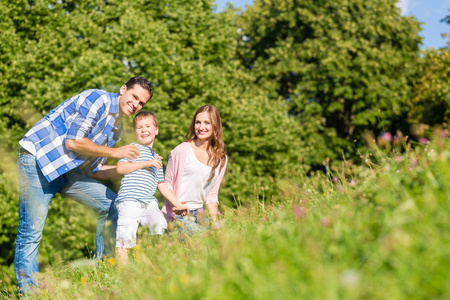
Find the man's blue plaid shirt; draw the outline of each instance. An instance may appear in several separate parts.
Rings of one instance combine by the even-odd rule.
[[[100,90],[87,90],[66,100],[53,110],[26,133],[23,139],[33,142],[35,148],[37,161],[43,174],[49,182],[71,170],[76,168],[89,175],[99,170],[108,158],[92,157],[87,157],[73,151],[69,151],[65,146],[65,139],[79,139],[86,138],[99,145],[112,147],[122,138],[124,130],[121,117],[118,121],[119,113],[118,94],[110,93]]]

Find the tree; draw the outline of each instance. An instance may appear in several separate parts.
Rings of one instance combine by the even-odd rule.
[[[235,11],[231,8],[221,13],[214,13],[213,0],[192,1],[99,1],[25,1],[0,1],[2,37],[8,37],[7,42],[0,44],[1,71],[0,106],[0,138],[5,142],[2,146],[10,163],[0,163],[1,189],[5,191],[1,199],[7,218],[0,220],[0,230],[9,233],[8,238],[0,240],[8,264],[12,261],[13,242],[17,223],[17,206],[18,188],[13,161],[19,147],[18,142],[27,130],[59,103],[85,89],[102,88],[115,93],[130,76],[144,76],[154,83],[155,95],[146,108],[157,113],[160,130],[154,149],[166,159],[171,149],[182,141],[195,111],[200,105],[213,104],[220,110],[224,127],[224,136],[230,158],[229,171],[225,185],[221,190],[220,199],[222,204],[235,205],[233,195],[244,203],[264,191],[268,197],[277,193],[279,183],[285,178],[291,178],[300,173],[305,157],[314,156],[314,152],[306,147],[311,130],[308,124],[301,124],[288,117],[288,107],[282,98],[268,98],[268,91],[256,83],[252,72],[243,67],[236,55],[238,36]],[[40,249],[44,263],[57,261],[57,256],[67,260],[89,255],[85,243],[91,250],[94,239],[94,219],[82,206],[57,196],[52,202]],[[121,144],[132,142],[134,134],[127,132]],[[117,190],[119,181],[107,183]],[[131,117],[124,121],[130,130]]]
[[[420,60],[419,71],[420,76],[418,81],[414,86],[414,96],[409,103],[410,108],[409,117],[409,122],[425,124],[432,126],[444,123],[448,125],[450,114],[450,86],[448,79],[450,76],[450,58],[449,41],[446,47],[438,49],[430,49],[424,50]],[[441,20],[450,24],[450,16]]]
[[[402,17],[394,0],[365,1],[361,0],[321,0],[317,1],[281,0],[256,0],[253,6],[243,13],[239,21],[241,28],[242,45],[239,50],[240,59],[247,67],[257,74],[257,82],[270,88],[274,97],[280,95],[288,104],[292,115],[303,121],[306,113],[312,109],[316,112],[313,116],[317,125],[316,132],[326,137],[326,145],[314,145],[318,147],[329,147],[338,156],[344,148],[346,155],[355,155],[350,142],[362,139],[366,130],[378,132],[397,129],[404,124],[403,120],[408,112],[407,100],[411,97],[412,83],[415,75],[414,66],[418,57],[421,38],[418,34],[421,25],[412,17]]]

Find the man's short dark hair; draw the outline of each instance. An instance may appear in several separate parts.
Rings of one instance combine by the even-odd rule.
[[[129,81],[125,84],[127,88],[127,89],[131,89],[137,84],[139,84],[142,88],[147,90],[149,92],[150,96],[149,100],[152,98],[153,94],[153,88],[151,83],[146,79],[142,77],[133,77],[128,80]]]

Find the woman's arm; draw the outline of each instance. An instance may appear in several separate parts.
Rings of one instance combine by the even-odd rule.
[[[207,203],[208,210],[211,218],[213,222],[217,221],[218,205],[218,203],[216,202],[212,202],[208,204]]]
[[[160,193],[174,206],[173,209],[174,212],[184,215],[188,212],[188,208],[186,204],[181,203],[175,196],[173,192],[164,182],[160,182],[157,187]]]
[[[211,189],[205,200],[205,203],[208,204],[214,202],[218,203],[218,195],[219,189],[225,173],[226,171],[228,161],[228,157],[227,157],[224,165],[220,171],[217,180]]]
[[[140,169],[152,167],[156,167],[159,170],[162,166],[162,161],[161,163],[162,157],[158,155],[155,159],[146,161],[134,162],[119,162],[117,165],[117,173],[121,175],[125,175]]]

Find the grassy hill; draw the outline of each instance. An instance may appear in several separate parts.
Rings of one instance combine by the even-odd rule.
[[[313,299],[450,299],[450,157],[449,142],[445,136],[427,144],[405,145],[406,151],[401,154],[390,148],[374,147],[371,153],[361,154],[361,162],[347,162],[333,169],[329,175],[313,174],[295,185],[286,181],[286,188],[277,198],[286,200],[274,202],[260,189],[254,196],[253,204],[232,209],[222,208],[222,216],[208,233],[191,237],[180,236],[175,232],[150,240],[142,231],[139,244],[132,252],[133,258],[127,266],[119,267],[113,258],[103,262],[96,268],[90,260],[78,261],[48,269],[41,274],[41,285],[32,299]],[[16,294],[10,280],[2,278],[2,298],[15,298]]]

